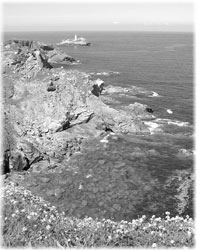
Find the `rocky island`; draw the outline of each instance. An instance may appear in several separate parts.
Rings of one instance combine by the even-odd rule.
[[[82,37],[78,38],[76,34],[74,38],[75,39],[69,39],[63,40],[59,43],[56,44],[59,45],[74,45],[89,46],[90,44],[90,42],[86,40],[86,39]]]

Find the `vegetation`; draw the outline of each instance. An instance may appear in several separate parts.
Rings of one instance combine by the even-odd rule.
[[[147,219],[145,215],[131,222],[124,221],[116,222],[106,219],[101,220],[89,218],[80,219],[76,218],[66,217],[64,213],[60,213],[56,208],[45,201],[40,197],[34,196],[28,191],[22,187],[18,186],[12,182],[1,188],[1,194],[4,204],[2,208],[2,241],[3,247],[20,247],[24,246],[33,247],[58,247],[62,248],[69,247],[144,247],[151,247],[155,248],[164,247],[194,247],[194,220],[188,216],[184,218],[179,216],[171,217],[169,212],[166,213],[164,218],[156,218],[154,215]]]

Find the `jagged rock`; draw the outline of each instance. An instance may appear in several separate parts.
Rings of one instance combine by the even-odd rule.
[[[47,57],[48,55],[48,62],[51,64],[71,64],[77,61],[72,57],[64,53],[60,53],[59,51],[55,50],[52,51],[48,52]]]
[[[51,84],[47,87],[47,91],[55,91],[56,89],[56,87],[52,84]]]
[[[96,97],[100,96],[101,92],[103,91],[104,85],[104,81],[100,79],[97,79],[94,84],[93,87],[92,93],[96,96],[98,96]]]
[[[16,138],[15,143],[12,147],[12,151],[18,153],[11,156],[15,158],[12,162],[17,170],[25,169],[38,161],[42,160],[45,156],[56,159],[60,162],[69,157],[75,152],[80,151],[80,143],[73,142],[73,138],[86,138],[98,136],[107,131],[111,131],[125,133],[134,133],[149,132],[148,127],[139,119],[148,119],[153,117],[146,110],[146,106],[138,103],[131,104],[127,110],[116,110],[103,103],[100,95],[103,90],[104,83],[101,79],[93,80],[87,74],[76,71],[67,71],[60,69],[53,68],[48,71],[43,70],[58,58],[58,60],[67,60],[67,55],[63,55],[59,56],[61,52],[56,50],[51,46],[34,42],[15,42],[7,44],[14,48],[9,50],[18,49],[15,58],[20,75],[28,71],[31,78],[27,81],[20,77],[17,79],[12,76],[8,76],[9,81],[13,81],[13,93],[9,98],[7,105],[7,116],[9,123]],[[26,146],[19,148],[18,143],[20,138],[25,139]],[[39,73],[38,77],[32,79],[31,76]]]
[[[154,111],[152,108],[148,107],[147,106],[145,110],[150,113],[153,113]]]
[[[10,167],[9,160],[9,155],[8,151],[5,151],[3,157],[3,164],[2,173],[0,174],[6,174],[10,172],[10,168],[9,165]]]
[[[4,43],[5,52],[4,53],[6,56],[6,64],[9,65],[14,66],[17,71],[25,78],[29,79],[36,76],[39,72],[39,71],[44,68],[50,69],[54,66],[51,65],[55,63],[64,64],[69,64],[76,63],[76,60],[70,56],[56,49],[52,46],[46,45],[46,44],[33,41],[19,40],[10,40]]]
[[[12,171],[21,171],[26,170],[30,167],[28,159],[24,156],[23,152],[19,151],[15,151],[11,153],[11,155],[10,160],[9,167],[11,170]]]

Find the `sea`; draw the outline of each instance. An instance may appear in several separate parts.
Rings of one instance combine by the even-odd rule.
[[[59,49],[79,60],[81,64],[69,66],[64,66],[65,69],[82,71],[94,75],[95,79],[100,78],[108,85],[119,86],[128,88],[132,86],[141,87],[153,93],[151,96],[133,96],[128,94],[120,96],[118,100],[121,106],[127,106],[135,102],[146,104],[154,110],[155,119],[149,123],[152,129],[152,134],[148,136],[144,135],[142,137],[135,135],[131,136],[123,135],[118,138],[113,135],[105,140],[105,148],[94,152],[94,154],[90,153],[90,161],[95,162],[95,158],[99,160],[98,155],[107,161],[115,162],[118,151],[122,161],[129,165],[133,165],[141,170],[140,175],[150,175],[152,180],[157,180],[157,186],[155,190],[157,193],[157,200],[162,197],[159,202],[164,204],[157,210],[157,206],[153,206],[154,200],[150,198],[149,203],[142,201],[141,212],[138,204],[138,216],[145,213],[156,214],[163,213],[168,210],[172,213],[182,213],[193,214],[193,203],[189,201],[185,209],[179,207],[179,211],[172,202],[175,200],[168,198],[172,195],[176,196],[177,202],[182,201],[175,191],[181,192],[181,188],[178,189],[175,184],[172,189],[165,189],[168,182],[168,188],[170,177],[177,175],[177,181],[180,178],[184,179],[184,171],[193,171],[194,161],[194,71],[194,37],[193,33],[153,32],[133,32],[73,31],[60,32],[8,32],[4,34],[4,40],[13,39],[29,39],[55,45],[64,39],[73,38],[76,33],[78,37],[83,37],[92,43],[90,46],[59,46]],[[121,214],[117,215],[115,211],[110,214],[116,218]],[[154,128],[161,128],[160,132],[154,132]],[[139,151],[144,154],[142,155],[135,153]],[[135,209],[132,214],[137,214]],[[162,195],[159,193],[162,189]],[[135,155],[131,156],[134,151]],[[186,200],[191,199],[187,197]]]

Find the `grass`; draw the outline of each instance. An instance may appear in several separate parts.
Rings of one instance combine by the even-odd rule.
[[[1,220],[2,242],[2,247],[60,247],[58,248],[72,247],[141,247],[145,248],[150,247],[154,248],[165,247],[194,247],[194,220],[188,216],[184,218],[179,216],[174,217],[170,217],[170,213],[167,211],[163,218],[153,216],[147,219],[145,215],[131,222],[124,221],[116,222],[106,219],[101,220],[89,218],[80,219],[73,217],[66,217],[64,213],[60,213],[56,208],[44,200],[40,197],[32,195],[31,192],[11,182],[0,189],[3,203]]]

